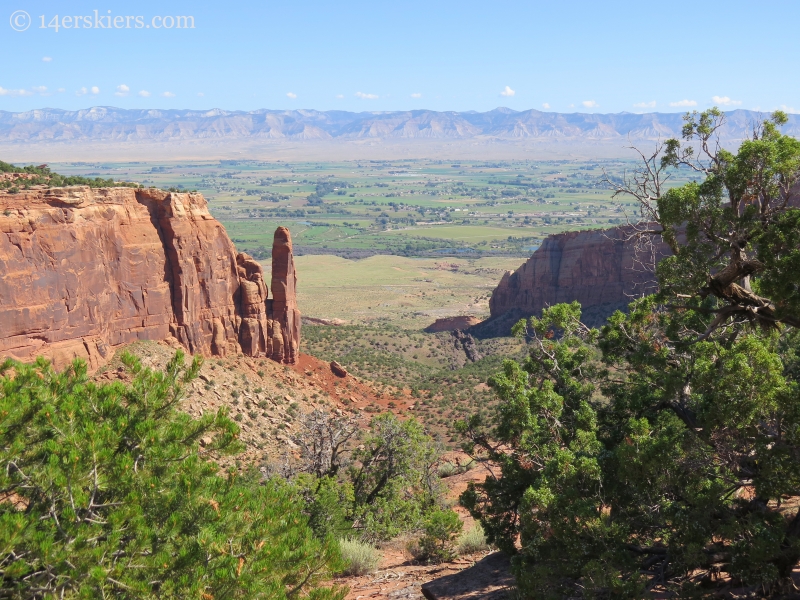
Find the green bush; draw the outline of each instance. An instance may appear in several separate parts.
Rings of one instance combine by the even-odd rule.
[[[0,568],[4,598],[293,598],[302,593],[316,599],[340,599],[345,593],[342,589],[320,587],[327,575],[341,567],[336,543],[316,539],[302,514],[302,501],[292,487],[276,480],[264,482],[256,473],[220,472],[213,458],[239,451],[238,428],[222,411],[196,420],[176,409],[185,387],[196,375],[202,363],[198,358],[185,370],[183,353],[178,352],[163,372],[151,372],[128,354],[122,360],[134,377],[131,383],[96,384],[88,378],[85,364],[79,361],[58,374],[41,358],[32,366],[8,360],[0,365],[0,489],[5,500],[0,502]],[[199,439],[212,438],[200,452]]]
[[[455,558],[456,554],[453,544],[453,537],[462,530],[463,524],[457,513],[451,510],[435,510],[426,517],[424,525],[424,535],[419,541],[420,552],[418,559],[434,563],[444,562]]]
[[[46,166],[31,166],[20,167],[0,161],[0,173],[18,173],[31,175],[35,178],[24,180],[25,186],[36,185],[45,185],[49,187],[57,187],[77,185],[82,185],[95,188],[104,187],[139,187],[139,184],[128,182],[117,182],[112,179],[90,178],[79,176],[65,176],[53,172]],[[18,188],[10,181],[0,182],[0,188],[10,188],[9,192],[14,193],[18,192]]]
[[[301,429],[293,438],[300,448],[300,474],[287,474],[305,501],[305,512],[316,535],[321,539],[331,536],[338,538],[360,537],[363,541],[378,542],[420,528],[427,514],[439,507],[442,503],[444,489],[436,471],[440,454],[438,446],[423,430],[419,422],[412,418],[402,421],[389,412],[372,418],[368,430],[359,432],[356,421],[350,417],[333,415],[327,410],[319,409],[305,415],[301,421]],[[350,439],[357,433],[361,436],[358,442]]]
[[[451,462],[444,462],[438,466],[437,473],[440,478],[447,478],[456,475],[459,471],[455,464]]]
[[[294,483],[298,488],[304,500],[304,512],[308,518],[309,525],[319,539],[325,539],[329,537],[342,538],[353,534],[352,516],[353,498],[352,485],[346,481],[340,481],[332,476],[316,477],[308,473],[301,473],[295,478]]]
[[[455,475],[464,473],[473,469],[475,465],[475,460],[470,460],[467,462],[462,464],[459,462],[453,462],[449,461],[442,463],[438,466],[437,473],[440,478],[447,478]]]
[[[378,567],[380,560],[380,554],[378,550],[370,544],[354,539],[347,538],[340,541],[339,545],[343,563],[346,565],[342,572],[343,575],[360,576],[374,572]]]
[[[348,478],[352,482],[354,498],[354,515],[356,526],[363,531],[362,535],[371,540],[385,540],[418,527],[427,513],[437,507],[443,497],[441,484],[435,470],[439,455],[439,450],[430,437],[425,434],[420,423],[413,418],[401,421],[390,412],[373,417],[368,433],[352,456],[353,464],[348,471]]]

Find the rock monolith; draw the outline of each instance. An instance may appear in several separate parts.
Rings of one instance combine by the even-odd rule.
[[[275,323],[275,332],[274,337],[282,339],[282,346],[273,348],[272,359],[289,364],[295,364],[298,360],[300,341],[301,316],[297,307],[296,292],[297,279],[294,264],[290,231],[284,227],[280,227],[275,231],[272,252],[272,282],[271,318]]]

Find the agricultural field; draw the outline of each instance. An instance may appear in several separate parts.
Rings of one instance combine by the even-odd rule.
[[[618,180],[637,165],[630,160],[564,161],[453,162],[438,160],[357,161],[337,163],[300,163],[240,161],[178,163],[63,163],[50,166],[65,175],[104,176],[181,191],[198,190],[208,198],[212,213],[223,223],[239,248],[260,259],[269,258],[272,232],[279,224],[291,228],[297,254],[331,254],[355,259],[378,254],[424,257],[451,256],[460,257],[529,256],[547,235],[568,230],[604,228],[636,218],[636,206],[627,198],[613,199],[605,179]],[[692,175],[687,172],[674,172],[673,183],[683,183]]]

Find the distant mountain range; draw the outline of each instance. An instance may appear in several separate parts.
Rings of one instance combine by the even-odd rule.
[[[385,112],[360,112],[301,110],[282,110],[228,111],[216,109],[206,111],[188,110],[140,110],[109,107],[94,107],[83,110],[70,111],[48,108],[15,113],[0,110],[0,143],[61,142],[166,142],[190,140],[295,140],[424,139],[453,140],[479,138],[595,141],[628,139],[637,140],[680,136],[683,113],[603,114],[542,112],[537,110],[516,111],[503,107],[487,112],[440,112],[428,110]],[[753,124],[764,118],[767,114],[747,110],[736,110],[726,113],[727,121],[719,136],[725,140],[740,140],[751,132]],[[785,132],[800,138],[800,115],[790,115]]]

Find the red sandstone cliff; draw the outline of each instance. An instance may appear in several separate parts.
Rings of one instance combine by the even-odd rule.
[[[576,300],[582,304],[584,321],[591,325],[598,325],[617,309],[625,308],[632,299],[654,291],[656,287],[655,275],[645,271],[637,261],[633,243],[624,241],[628,232],[626,226],[613,229],[571,232],[549,236],[527,262],[514,272],[505,274],[490,298],[490,312],[494,321],[509,313],[517,317],[537,314],[544,308],[558,303]],[[662,244],[657,247],[658,259],[668,254],[668,247]]]
[[[103,363],[116,347],[139,339],[158,340],[173,337],[191,352],[215,356],[237,351],[253,356],[268,356],[286,362],[296,361],[300,321],[292,288],[281,293],[281,302],[292,307],[297,324],[268,316],[267,291],[261,266],[245,254],[238,254],[221,224],[210,215],[203,195],[169,193],[153,189],[71,187],[29,190],[14,194],[0,193],[0,356],[10,356],[27,361],[41,355],[51,358],[58,367],[77,357],[85,358],[93,369]],[[289,246],[289,253],[278,264],[281,271],[294,273],[288,229],[280,232],[280,243]],[[292,333],[288,342],[280,332],[287,325]],[[280,352],[275,352],[275,340],[280,338]]]

